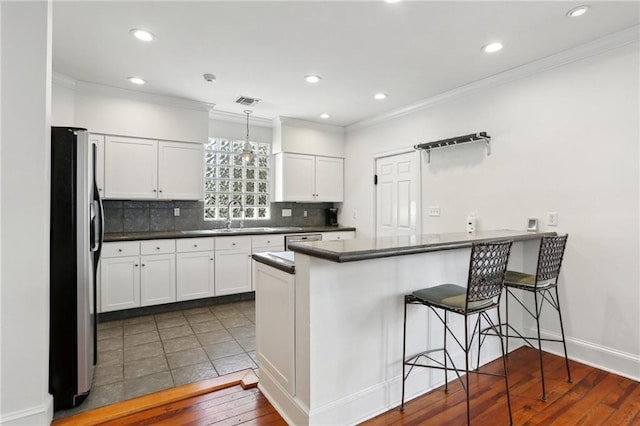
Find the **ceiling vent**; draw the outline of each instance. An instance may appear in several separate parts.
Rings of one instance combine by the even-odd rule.
[[[253,106],[258,103],[260,99],[248,97],[246,96],[239,96],[234,102],[244,106]]]

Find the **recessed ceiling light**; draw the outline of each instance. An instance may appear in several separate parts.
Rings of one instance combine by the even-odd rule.
[[[306,77],[305,75],[305,80],[309,83],[318,83],[321,79],[321,77],[316,75],[307,75]]]
[[[503,46],[501,42],[494,42],[487,44],[482,47],[481,50],[486,53],[493,53],[499,51],[503,48]]]
[[[145,84],[145,81],[142,79],[138,77],[129,77],[128,79],[131,83],[139,85],[141,85]]]
[[[319,116],[323,119],[327,119],[330,118],[330,115],[326,113],[324,113]]]
[[[587,12],[589,8],[589,6],[583,5],[584,6],[579,6],[572,9],[567,12],[567,16],[570,17],[577,17],[581,16]]]
[[[151,41],[155,38],[153,34],[148,31],[141,29],[134,29],[130,30],[130,32],[133,36],[142,41],[146,41],[147,42]]]
[[[374,95],[374,99],[379,100],[381,100],[386,99],[387,95],[384,93],[378,93]]]

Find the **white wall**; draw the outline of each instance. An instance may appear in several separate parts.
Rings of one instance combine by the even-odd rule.
[[[217,119],[211,119],[209,125],[209,136],[214,137],[220,137],[232,139],[244,140],[246,136],[246,122],[228,121]],[[268,126],[256,124],[254,125],[255,119],[250,118],[249,123],[249,128],[250,140],[258,142],[266,142],[271,143],[272,139],[272,131],[270,121]]]
[[[315,123],[283,117],[279,117],[273,121],[273,153],[284,152],[339,157],[344,157],[344,146],[345,136],[343,127],[334,126]]]
[[[343,225],[358,227],[359,236],[375,234],[373,177],[374,154],[420,143],[486,130],[492,137],[491,156],[487,157],[484,144],[478,143],[432,150],[430,165],[423,153],[423,210],[429,206],[440,206],[442,216],[436,219],[423,214],[423,233],[463,231],[468,212],[477,212],[479,230],[504,228],[525,229],[527,217],[540,217],[542,230],[553,230],[570,234],[561,278],[561,295],[570,356],[640,380],[640,362],[639,209],[639,71],[638,42],[608,52],[525,78],[451,98],[414,113],[368,127],[351,129],[347,133],[345,175],[345,200],[340,220]],[[551,211],[559,212],[559,226],[555,228],[546,225],[546,214]],[[549,332],[558,332],[556,321],[546,322],[543,327]]]
[[[44,1],[30,2],[0,2],[1,121],[0,192],[1,215],[0,222],[0,324],[1,328],[0,343],[0,425],[48,425],[52,416],[52,399],[48,392],[49,264],[50,120],[51,68],[51,13],[49,3]]]
[[[54,126],[74,126],[75,120],[75,92],[73,87],[69,87],[61,84],[56,84],[54,80],[52,87],[51,123]]]

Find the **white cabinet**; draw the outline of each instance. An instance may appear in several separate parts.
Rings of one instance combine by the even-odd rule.
[[[202,199],[203,193],[204,148],[202,144],[194,144],[112,136],[105,136],[105,199]]]
[[[354,239],[355,237],[355,232],[353,231],[338,231],[334,232],[326,232],[322,233],[322,240],[325,241],[341,240]]]
[[[175,240],[151,240],[151,241],[141,241],[140,277],[140,306],[147,306],[173,302],[176,301],[176,270],[175,247]]]
[[[158,191],[159,198],[177,200],[192,199],[197,200],[203,198],[204,184],[204,146],[201,144],[170,142],[160,141],[158,151]]]
[[[100,312],[105,312],[172,302],[176,300],[175,278],[175,240],[152,240],[140,242],[123,242],[105,243],[100,264]]]
[[[105,143],[105,139],[104,135],[96,134],[89,134],[89,142],[96,147],[95,154],[95,161],[94,165],[95,169],[94,173],[95,173],[96,184],[100,197],[104,198],[105,194],[104,189],[104,165],[105,161],[104,157]]]
[[[279,252],[284,251],[284,235],[280,234],[271,234],[269,235],[256,235],[251,237],[252,253],[269,252]]]
[[[157,141],[153,140],[107,136],[105,142],[105,198],[118,199],[150,199],[157,198],[157,152],[158,146]]]
[[[176,249],[177,279],[176,283],[177,293],[177,300],[180,301],[211,297],[215,295],[214,286],[214,238],[188,238],[176,240]]]
[[[216,238],[215,263],[215,295],[217,296],[247,292],[252,291],[251,268],[251,236],[239,236],[237,237],[230,237]]]
[[[140,306],[140,269],[139,242],[124,242],[120,243],[104,243],[103,254],[100,264],[100,312],[105,312],[132,308]]]
[[[326,157],[300,154],[280,153],[275,155],[275,182],[276,186],[275,201],[339,202],[343,201],[344,162],[343,158]]]
[[[260,370],[265,370],[291,395],[295,395],[295,369],[296,365],[295,342],[295,276],[254,261],[256,288],[256,353]]]

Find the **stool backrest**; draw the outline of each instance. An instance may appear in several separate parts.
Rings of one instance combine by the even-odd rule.
[[[480,243],[473,243],[470,260],[469,275],[467,289],[467,311],[470,303],[492,299],[497,296],[500,296],[502,289],[511,247],[513,241],[500,241],[502,242]]]
[[[562,236],[544,236],[541,240],[536,273],[536,283],[547,282],[551,280],[556,281],[559,274],[568,237],[568,235],[564,235]]]

